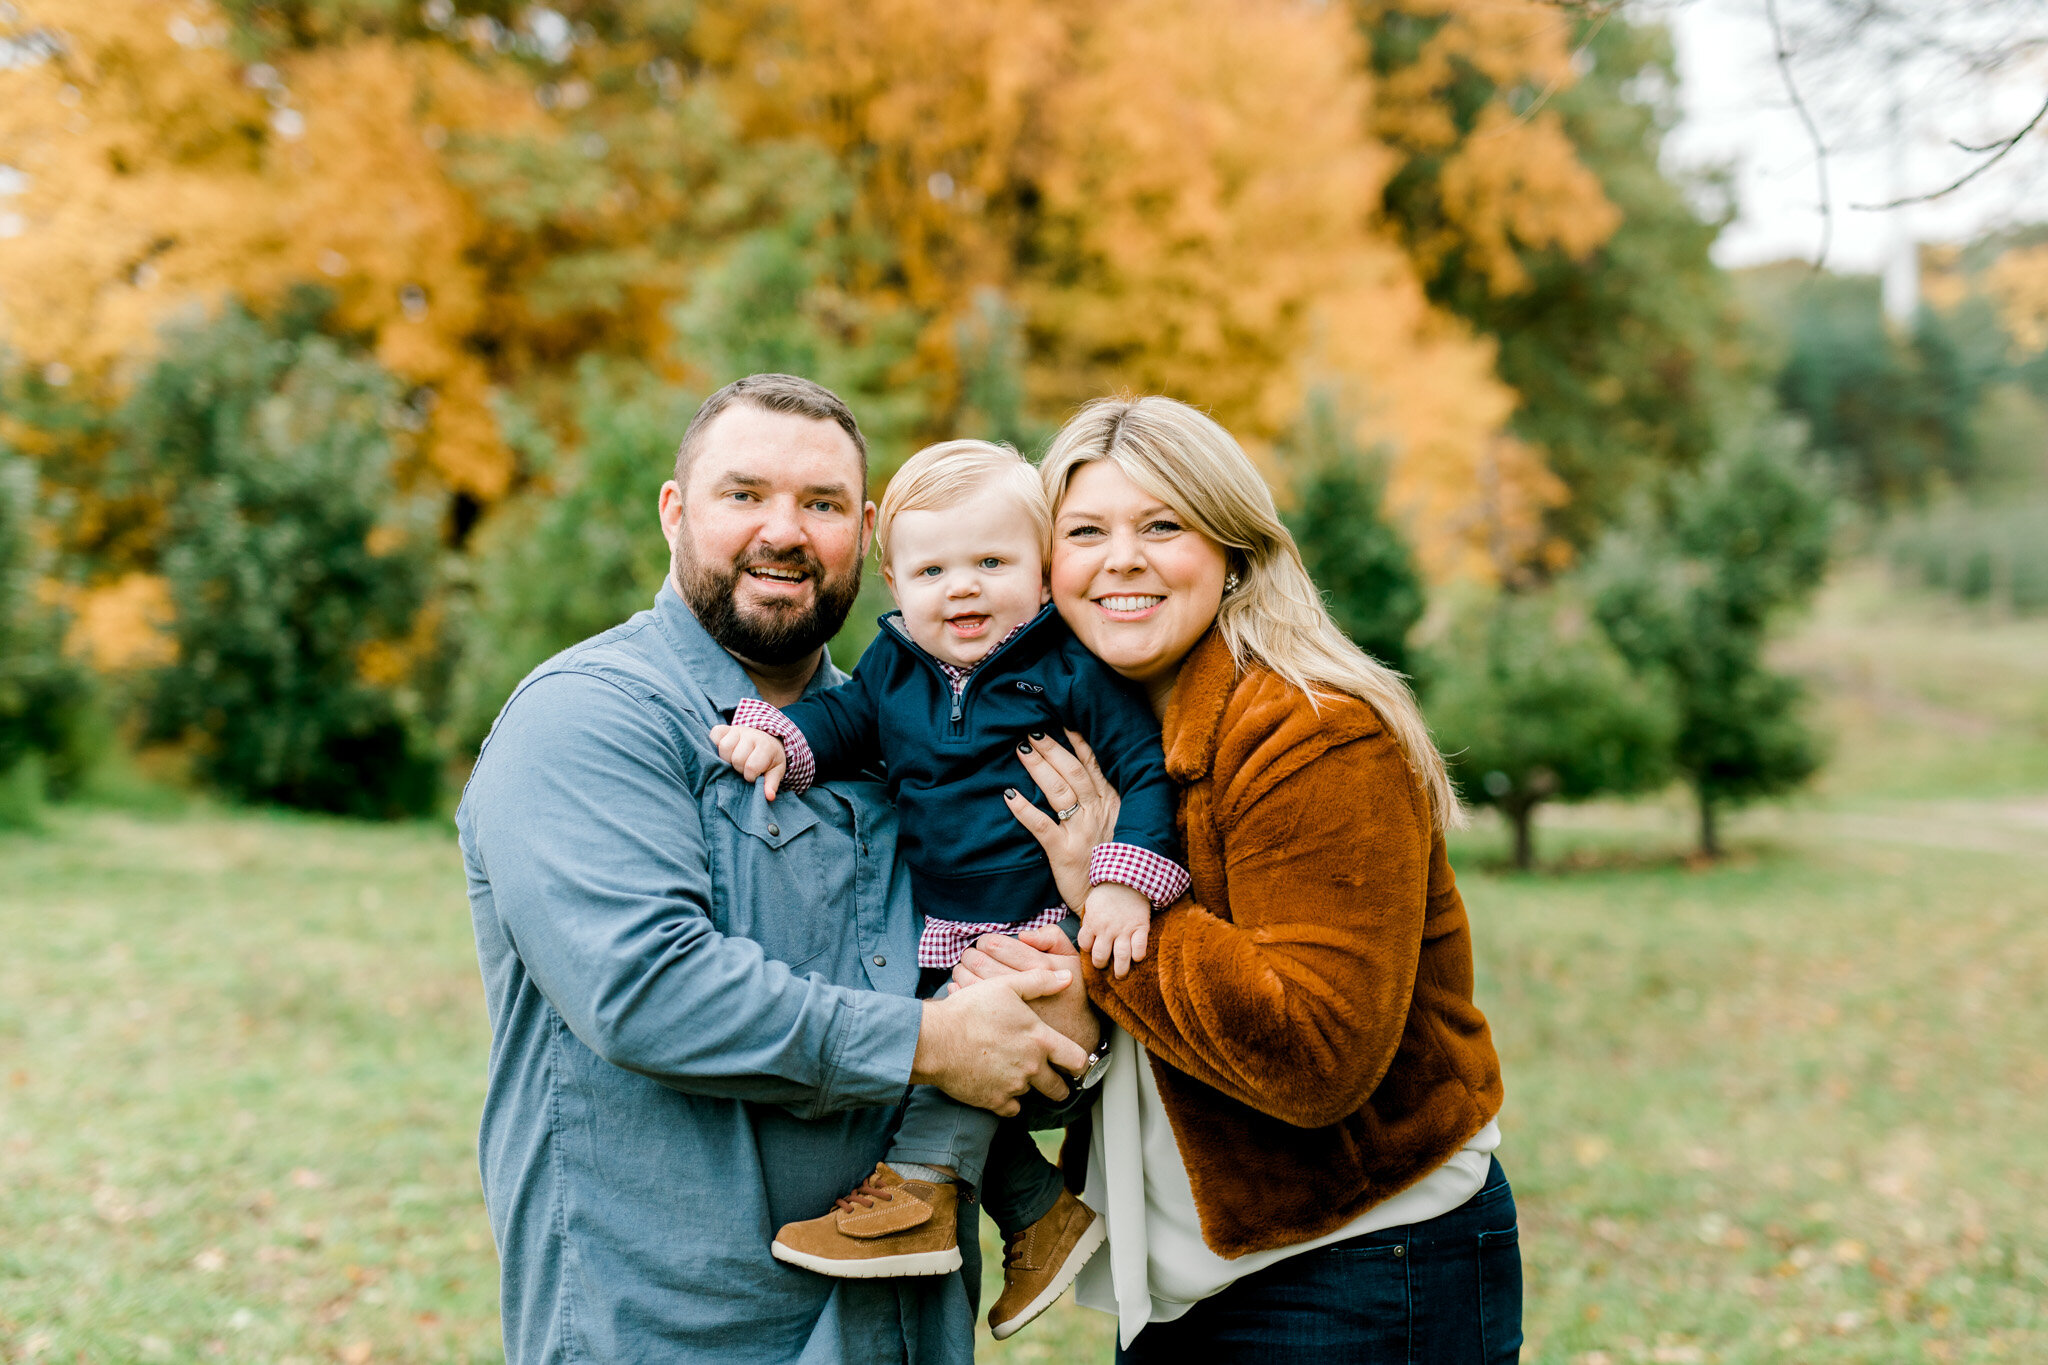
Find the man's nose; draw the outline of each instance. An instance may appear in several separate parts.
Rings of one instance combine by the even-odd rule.
[[[761,543],[770,548],[785,549],[804,544],[807,534],[801,518],[798,514],[794,499],[771,498],[764,502],[762,518],[757,534]]]

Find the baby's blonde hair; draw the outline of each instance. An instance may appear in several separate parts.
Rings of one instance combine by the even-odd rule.
[[[880,503],[874,536],[881,563],[889,564],[889,539],[895,518],[902,512],[940,510],[962,504],[971,494],[990,488],[1013,498],[1030,518],[1038,545],[1049,542],[1051,514],[1045,488],[1036,471],[1012,446],[982,440],[961,439],[932,444],[913,455],[892,475]]]

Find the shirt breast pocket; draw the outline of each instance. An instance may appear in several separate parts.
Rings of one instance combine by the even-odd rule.
[[[790,847],[820,821],[797,797],[785,793],[772,805],[762,797],[757,783],[714,781],[709,794],[721,817],[726,853],[713,877],[713,898],[719,929],[728,935],[750,939],[760,945],[768,957],[798,970],[833,946],[851,909],[831,904],[827,888],[821,885],[822,851],[813,847],[816,838]]]

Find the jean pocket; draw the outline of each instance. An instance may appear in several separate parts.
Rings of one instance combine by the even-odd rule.
[[[1523,1339],[1522,1327],[1523,1289],[1518,1227],[1479,1233],[1477,1253],[1481,1326],[1482,1358],[1486,1365],[1511,1365],[1518,1361]]]

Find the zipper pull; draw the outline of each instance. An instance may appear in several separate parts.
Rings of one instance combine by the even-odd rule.
[[[953,699],[950,720],[956,724],[962,720],[962,704],[960,695],[956,693]]]

